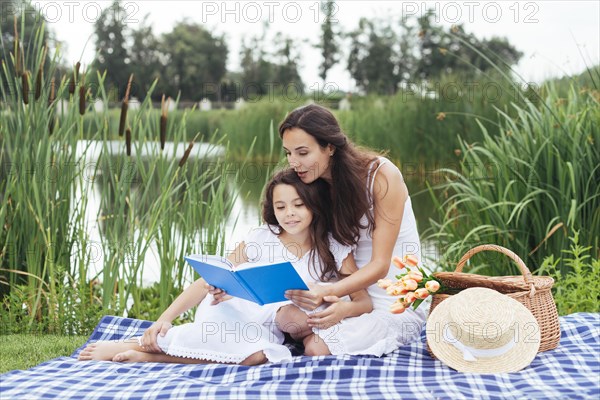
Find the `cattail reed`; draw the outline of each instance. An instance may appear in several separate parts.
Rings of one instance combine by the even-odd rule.
[[[167,117],[168,101],[168,99],[166,105],[165,102],[165,95],[163,94],[161,102],[161,107],[160,130],[160,142],[161,150],[164,150],[166,139]]]
[[[77,62],[74,69],[72,78],[71,79],[69,86],[69,94],[74,96],[76,83],[78,80],[79,76],[80,62]]]
[[[53,115],[51,115],[49,119],[48,126],[48,133],[50,137],[53,134],[55,126],[55,119]]]
[[[50,107],[54,101],[55,99],[55,78],[53,77],[51,78],[50,87],[50,91],[48,99],[48,107]]]
[[[183,166],[186,162],[190,154],[193,147],[194,143],[195,142],[191,141],[188,146],[185,152],[178,165],[179,167],[183,167]]]
[[[131,129],[128,127],[125,132],[126,148],[126,152],[127,156],[131,156]]]
[[[35,100],[37,101],[41,95],[42,81],[42,75],[43,75],[42,71],[42,67],[40,67],[37,73],[36,81],[35,94]]]
[[[22,88],[23,102],[25,105],[29,104],[29,89],[28,74],[29,73],[25,72],[22,75]]]
[[[133,74],[131,74],[127,85],[125,95],[123,99],[119,124],[118,135],[122,137],[125,129],[128,107],[129,97],[132,81],[133,79]]]
[[[48,48],[45,44],[40,66],[38,70],[36,78],[35,99],[36,101],[40,98],[42,90],[43,69],[44,67]]]
[[[14,55],[16,64],[15,67],[15,73],[17,77],[22,75],[22,65],[21,60],[19,36],[17,26],[17,16],[15,13],[14,18]]]
[[[82,117],[85,113],[86,105],[86,92],[84,84],[79,85],[79,112]]]

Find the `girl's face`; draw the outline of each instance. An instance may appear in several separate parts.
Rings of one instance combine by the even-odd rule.
[[[273,188],[273,204],[275,216],[279,224],[284,230],[290,234],[298,234],[308,229],[312,221],[313,215],[311,211],[306,207],[293,186],[286,184],[279,184]]]
[[[330,169],[331,159],[334,149],[331,143],[324,148],[319,145],[316,139],[305,131],[299,128],[292,128],[285,131],[282,138],[284,148],[288,162],[294,169],[300,178],[304,183],[311,183],[320,177],[331,182],[331,173]]]

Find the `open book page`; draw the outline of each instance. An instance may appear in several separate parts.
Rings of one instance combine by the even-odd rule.
[[[204,263],[210,264],[213,266],[231,270],[235,269],[233,263],[223,256],[215,255],[196,254],[194,255],[190,255],[185,257]]]

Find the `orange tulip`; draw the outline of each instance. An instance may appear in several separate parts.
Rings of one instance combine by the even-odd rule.
[[[440,288],[440,283],[434,280],[429,280],[431,281],[426,282],[425,287],[430,293],[434,293],[438,291]]]
[[[423,279],[423,274],[418,270],[410,270],[410,271],[407,276],[411,279],[415,280],[417,282],[421,282]]]
[[[378,287],[383,288],[381,289],[386,289],[394,283],[391,281],[393,280],[385,278],[387,279],[379,279],[377,283]]]
[[[391,313],[396,314],[400,314],[404,312],[406,308],[401,302],[394,302],[390,307],[390,309]]]
[[[414,255],[410,254],[412,255],[405,255],[404,258],[403,262],[414,267],[416,267],[418,264],[418,258]]]
[[[424,299],[428,297],[429,295],[429,291],[425,288],[420,288],[415,291],[415,295],[417,299]]]
[[[408,304],[413,303],[417,298],[414,291],[413,293],[412,291],[407,293],[406,294],[404,297],[404,301]]]
[[[405,279],[407,280],[402,280],[402,282],[403,288],[404,288],[409,291],[417,290],[418,284],[415,280],[411,279]]]
[[[402,269],[406,268],[406,266],[405,264],[399,256],[394,256],[392,259],[392,261],[395,265],[397,267],[400,269]]]
[[[405,294],[407,290],[397,282],[387,287],[386,291],[388,295],[397,296]]]

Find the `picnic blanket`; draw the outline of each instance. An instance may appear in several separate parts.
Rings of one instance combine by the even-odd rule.
[[[491,375],[467,374],[457,372],[430,357],[426,350],[424,331],[420,341],[403,347],[386,357],[348,356],[294,357],[292,362],[269,364],[252,367],[232,365],[192,365],[149,363],[79,362],[75,360],[81,348],[75,351],[72,356],[54,359],[24,371],[12,371],[0,376],[0,399],[169,399],[202,398],[252,399],[256,398],[279,399],[347,398],[374,399],[384,398],[403,399],[531,399],[600,398],[600,313],[577,313],[560,318],[562,334],[559,347],[554,350],[538,354],[529,367],[517,373]],[[115,317],[103,317],[88,341],[116,340],[140,334],[149,326],[151,322]]]

